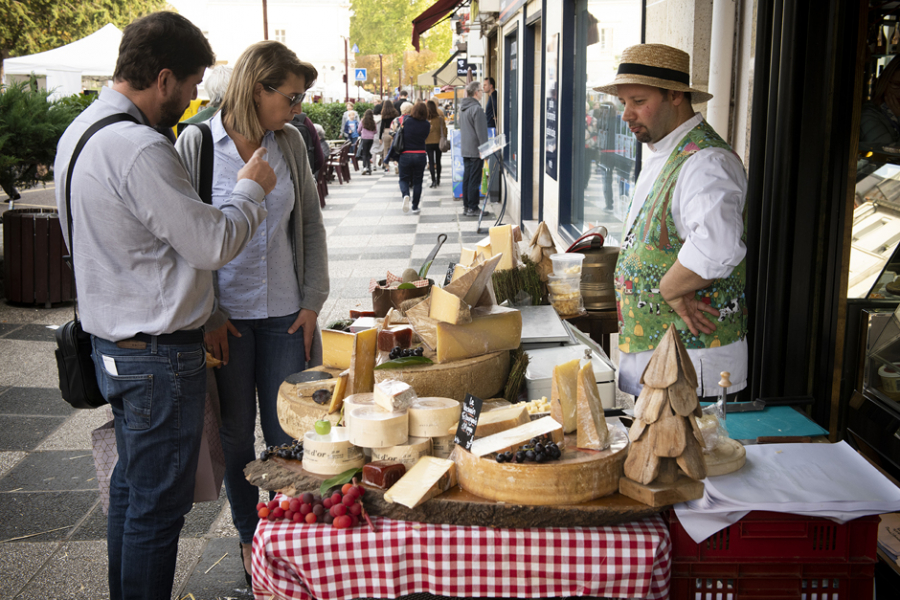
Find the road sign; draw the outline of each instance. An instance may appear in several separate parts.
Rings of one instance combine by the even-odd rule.
[[[361,52],[357,44],[354,44],[352,48],[352,52],[357,53]]]
[[[367,77],[367,68],[356,68],[355,71],[355,81],[366,81]]]
[[[457,75],[462,76],[467,75],[468,65],[467,58],[457,58]]]

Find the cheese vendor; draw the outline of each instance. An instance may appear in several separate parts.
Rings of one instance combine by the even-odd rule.
[[[617,96],[624,107],[623,118],[638,141],[647,146],[622,235],[623,241],[614,275],[619,323],[619,388],[636,396],[642,391],[641,376],[654,350],[669,327],[675,326],[699,375],[697,393],[701,398],[717,396],[720,371],[730,371],[733,384],[728,393],[746,388],[748,355],[745,287],[746,223],[744,208],[747,184],[744,168],[738,156],[691,105],[707,102],[713,96],[690,87],[690,56],[685,52],[660,44],[644,44],[626,48],[614,82],[594,90]]]

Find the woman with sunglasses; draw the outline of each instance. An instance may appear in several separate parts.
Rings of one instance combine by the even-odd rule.
[[[298,130],[288,123],[301,111],[301,100],[318,75],[316,69],[279,42],[265,41],[252,45],[239,57],[220,109],[209,122],[214,150],[212,200],[214,206],[226,201],[234,186],[236,173],[260,146],[267,150],[266,159],[277,174],[277,186],[263,201],[268,215],[242,253],[214,275],[218,308],[205,326],[207,349],[224,363],[216,372],[222,419],[220,431],[226,464],[225,482],[249,583],[251,544],[258,518],[259,490],[244,479],[243,468],[255,458],[254,442],[257,396],[262,429],[267,447],[289,443],[292,438],[281,429],[277,414],[277,391],[287,376],[321,363],[321,341],[316,319],[329,293],[326,238],[315,182],[312,177],[306,146]],[[182,157],[196,189],[200,184],[202,133],[197,127],[189,127],[180,135],[176,147]]]

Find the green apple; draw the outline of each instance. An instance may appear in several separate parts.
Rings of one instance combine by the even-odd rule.
[[[326,435],[330,433],[331,427],[331,422],[328,420],[317,420],[314,425],[316,433],[320,435]]]

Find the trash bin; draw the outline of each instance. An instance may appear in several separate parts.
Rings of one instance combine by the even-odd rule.
[[[51,304],[74,300],[75,292],[72,273],[63,258],[68,252],[62,235],[58,210],[49,208],[11,209],[3,214],[4,270],[5,295],[8,301],[29,304],[43,304],[49,308]]]

